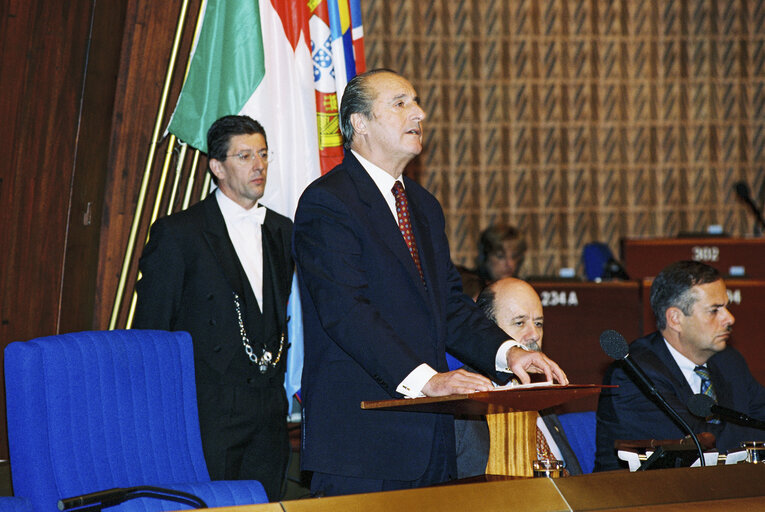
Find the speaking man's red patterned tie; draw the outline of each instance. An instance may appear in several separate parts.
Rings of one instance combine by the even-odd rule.
[[[405,191],[401,182],[397,181],[391,190],[396,200],[396,209],[400,231],[417,268],[421,278],[424,283],[424,275],[421,266],[418,252],[411,224],[407,197]]]

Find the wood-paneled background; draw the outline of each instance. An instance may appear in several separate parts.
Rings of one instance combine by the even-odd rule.
[[[451,1],[368,0],[364,12],[368,63],[396,68],[414,81],[429,115],[426,124],[426,150],[415,167],[418,179],[442,201],[455,262],[473,264],[478,232],[497,220],[509,221],[527,230],[530,247],[524,273],[554,275],[560,267],[578,267],[582,246],[593,240],[606,241],[617,255],[619,238],[627,236],[674,236],[681,232],[704,232],[709,224],[721,224],[728,234],[751,235],[753,222],[732,192],[735,181],[745,179],[756,193],[763,188],[765,108],[765,5],[762,1],[668,0],[473,0]]]
[[[607,241],[615,252],[624,236],[669,236],[718,224],[734,236],[750,234],[754,223],[731,189],[737,180],[747,181],[757,197],[764,188],[765,88],[765,0],[362,0],[367,64],[395,68],[415,83],[427,113],[425,151],[407,171],[437,196],[444,207],[454,261],[471,265],[479,231],[498,219],[515,223],[527,231],[530,247],[524,274],[554,274],[562,266],[578,268],[582,245],[593,240]],[[0,2],[0,170],[0,345],[59,332],[107,328],[146,159],[152,144],[152,130],[182,1],[4,0]],[[187,52],[200,0],[191,0],[181,47]],[[171,111],[185,63],[183,58],[171,86]],[[136,276],[132,266],[127,279],[129,296]]]

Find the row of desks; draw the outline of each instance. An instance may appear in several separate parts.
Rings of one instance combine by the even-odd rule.
[[[544,311],[544,328],[543,349],[546,354],[561,365],[573,384],[600,384],[606,368],[612,361],[602,350],[599,343],[600,333],[610,328],[621,333],[629,342],[656,329],[648,300],[651,280],[645,279],[640,281],[588,282],[530,282],[542,299]],[[736,319],[730,343],[744,355],[754,376],[761,382],[765,382],[765,280],[743,279],[726,279],[730,304],[729,309]],[[565,412],[596,410],[597,397],[589,397],[562,406]]]

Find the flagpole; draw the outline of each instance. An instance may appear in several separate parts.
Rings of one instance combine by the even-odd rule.
[[[155,155],[156,148],[161,140],[161,128],[173,75],[179,50],[189,4],[189,0],[183,0],[178,20],[170,58],[161,96],[148,156],[142,179],[135,211],[121,270],[108,330],[115,330],[118,319],[126,284],[127,276],[131,265],[143,209],[146,197]]]
[[[196,149],[193,154],[192,160],[190,168],[189,175],[187,182],[186,190],[184,196],[182,204],[182,209],[185,210],[189,206],[195,182],[195,178],[199,162],[200,150]]]
[[[151,226],[157,218],[159,214],[159,210],[163,196],[173,152],[176,141],[176,137],[173,134],[168,139],[168,143],[164,161],[162,167],[157,190],[151,216],[148,225]],[[134,287],[131,297],[131,301],[125,325],[127,329],[131,328],[137,303],[137,294]],[[149,232],[147,231],[145,243],[148,240]],[[171,203],[168,208],[173,208]],[[140,278],[140,270],[137,277]]]
[[[180,186],[180,181],[182,174],[182,169],[188,147],[187,143],[181,143],[175,168],[173,185],[172,185],[166,211],[166,215],[173,213],[173,208]]]
[[[178,140],[175,135],[170,134],[163,164],[150,220],[148,225],[150,226],[155,222],[159,215],[159,211],[164,194],[165,186],[167,182],[168,172],[171,164],[175,146]],[[171,192],[171,196],[168,202],[168,207],[167,214],[172,213],[173,204],[176,196],[181,173],[187,150],[188,145],[182,142],[176,165],[175,178]],[[134,287],[131,298],[131,302],[126,320],[126,328],[131,329],[137,303],[137,294]],[[204,16],[206,0],[203,0],[200,6],[198,17],[195,26],[192,42],[196,40],[201,29],[202,23]],[[191,64],[191,59],[188,59],[184,73],[183,84],[188,75]],[[198,160],[199,151],[197,149],[194,162]],[[147,229],[146,239],[145,244],[149,237],[149,232]],[[162,101],[165,105],[167,99],[165,95]],[[193,166],[190,172],[193,172],[197,169]],[[173,62],[171,67],[175,68],[175,62]],[[163,118],[160,115],[159,120]],[[138,276],[140,279],[140,270]]]
[[[169,215],[173,212],[173,205],[178,192],[182,170],[188,148],[188,144],[184,142],[180,142],[180,148],[175,169],[175,176],[168,203],[166,214]],[[199,14],[196,23],[192,41],[196,41],[202,26],[207,0],[203,0],[200,6]],[[188,179],[188,183],[193,186],[194,180],[194,176],[197,166],[200,150],[196,149],[194,155],[193,160]],[[162,193],[158,193],[155,200],[155,213],[151,219],[152,224],[156,219],[156,213],[161,202]],[[189,59],[184,74],[184,85],[188,76],[191,64],[191,59]],[[167,151],[165,166],[167,166],[172,156],[173,151]],[[174,147],[176,139],[175,135],[171,135],[169,147]],[[162,191],[164,187],[164,181],[166,178],[166,168],[163,168],[163,180],[160,186]],[[181,209],[185,210],[188,206],[188,202],[185,198]],[[189,197],[190,190],[187,185],[186,199]]]

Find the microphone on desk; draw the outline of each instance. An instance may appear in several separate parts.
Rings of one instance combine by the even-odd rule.
[[[201,498],[186,492],[172,489],[149,486],[138,486],[125,488],[114,488],[58,500],[58,509],[64,511],[72,509],[92,510],[99,510],[117,505],[131,499],[148,497],[171,501],[191,506],[197,508],[208,508],[207,504]],[[81,508],[90,506],[86,509]]]
[[[126,501],[128,495],[134,491],[134,488],[111,488],[113,489],[104,490],[73,497],[60,499],[58,502],[58,508],[62,511],[100,503],[109,506],[116,505]]]
[[[765,422],[753,418],[745,414],[716,404],[713,398],[703,394],[695,394],[689,398],[686,404],[690,412],[696,416],[704,418],[715,415],[722,419],[746,426],[765,430]]]
[[[765,220],[763,217],[761,209],[756,205],[751,196],[749,187],[745,181],[739,181],[734,184],[734,189],[737,195],[750,209],[756,218],[756,221],[760,228],[765,228]]]
[[[659,392],[654,384],[635,361],[629,357],[629,347],[624,337],[618,332],[614,330],[606,330],[601,333],[600,338],[600,344],[605,353],[610,357],[616,360],[620,360],[624,362],[634,375],[643,385],[657,400],[664,411],[668,413],[682,428],[692,439],[697,449],[701,466],[706,466],[702,448],[696,435],[687,423],[669,404],[666,400]]]

